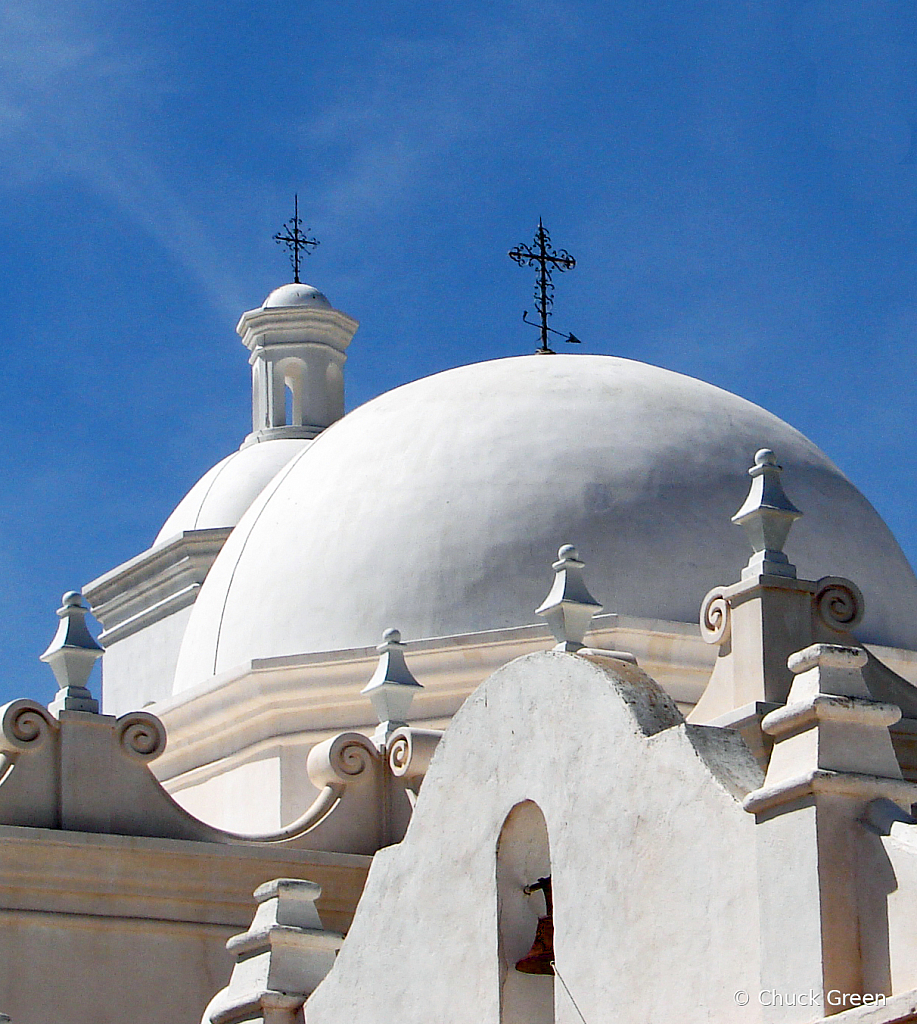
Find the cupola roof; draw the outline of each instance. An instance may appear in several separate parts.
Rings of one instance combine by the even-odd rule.
[[[314,287],[303,283],[291,283],[276,288],[267,296],[262,305],[263,309],[283,307],[312,306],[332,309],[331,304],[324,294]]]

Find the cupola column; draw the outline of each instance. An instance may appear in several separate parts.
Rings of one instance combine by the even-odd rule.
[[[341,311],[333,309],[321,293],[307,285],[293,284],[276,289],[259,309],[244,313],[236,329],[251,354],[253,397],[253,427],[246,444],[278,437],[314,438],[344,414],[343,366],[346,359],[346,351],[359,323]]]

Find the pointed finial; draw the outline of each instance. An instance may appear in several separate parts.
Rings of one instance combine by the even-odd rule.
[[[802,512],[790,501],[784,491],[780,477],[782,470],[773,451],[761,448],[755,455],[753,467],[748,471],[752,481],[746,501],[732,518],[732,523],[743,526],[754,551],[742,574],[742,580],[765,574],[796,578],[796,567],[788,560],[783,548],[794,521],[802,516]]]
[[[97,659],[103,654],[103,650],[89,632],[85,622],[85,617],[89,609],[83,605],[81,594],[74,590],[63,595],[62,607],[56,611],[60,621],[56,634],[47,649],[39,659],[50,665],[60,688],[49,708],[54,713],[64,710],[99,713],[99,705],[86,686],[90,673]]]
[[[536,613],[546,619],[557,641],[554,650],[572,652],[578,651],[584,647],[583,640],[593,617],[601,611],[602,607],[589,592],[583,579],[582,572],[585,563],[579,560],[577,549],[573,545],[565,544],[558,551],[558,560],[552,565],[556,575],[550,592]]]
[[[401,642],[401,634],[398,629],[388,628],[383,633],[382,642],[376,648],[380,658],[373,676],[361,693],[369,696],[380,723],[372,738],[374,743],[380,748],[384,747],[389,737],[394,731],[407,725],[407,714],[417,690],[423,687],[414,677],[406,663],[404,653],[406,645]]]

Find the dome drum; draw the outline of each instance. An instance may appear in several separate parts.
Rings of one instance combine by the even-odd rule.
[[[347,348],[358,326],[357,322],[342,312],[333,309],[327,305],[267,306],[246,312],[239,321],[237,331],[251,354],[253,407],[251,440],[275,437],[280,428],[290,428],[283,436],[301,436],[312,438],[344,415],[343,367]]]

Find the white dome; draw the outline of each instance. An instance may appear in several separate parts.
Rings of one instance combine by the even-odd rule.
[[[830,574],[850,576],[866,594],[866,617],[858,632],[864,640],[917,649],[917,579],[890,532],[870,504],[817,447],[773,414],[709,384],[655,367],[608,356],[553,355],[520,357],[461,367],[412,383],[376,398],[333,425],[257,499],[231,535],[205,580],[187,629],[176,673],[176,692],[252,659],[375,644],[385,627],[397,626],[408,640],[530,623],[552,580],[551,564],[561,543],[574,542],[585,560],[588,586],[608,611],[654,619],[694,622],[708,588],[737,581],[750,553],[743,531],[729,522],[748,492],[747,468],[760,447],[776,450],[789,496],[806,514],[792,532],[786,551],[805,579]]]
[[[331,305],[325,295],[312,286],[300,283],[293,283],[279,287],[271,292],[262,304],[262,308],[290,307],[303,306],[316,306],[330,309]]]
[[[278,438],[246,446],[226,457],[209,470],[190,490],[168,518],[154,541],[155,545],[186,531],[230,527],[234,527],[251,504],[276,473],[311,442],[303,439]]]

